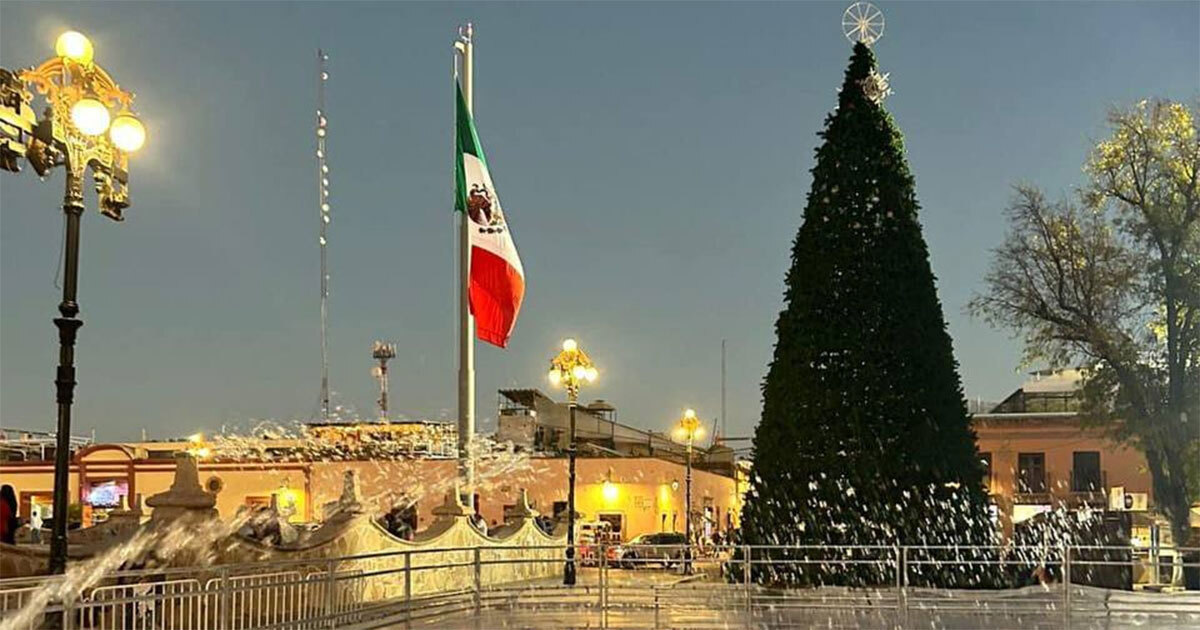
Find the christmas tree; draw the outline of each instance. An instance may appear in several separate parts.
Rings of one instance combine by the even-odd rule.
[[[776,323],[777,345],[763,388],[763,412],[754,439],[754,474],[742,517],[742,540],[751,545],[896,545],[989,544],[993,538],[983,472],[918,217],[919,208],[900,133],[881,103],[888,94],[887,76],[879,74],[872,49],[860,41],[854,48],[835,112],[827,118],[801,225],[793,244],[791,267],[786,276],[785,306]],[[839,563],[846,551],[758,552],[779,559],[808,559],[811,564],[753,566],[758,581],[811,584],[887,583],[895,577],[894,569],[883,565]],[[945,571],[958,586],[979,583],[956,567]],[[860,558],[885,557],[886,553],[859,552]]]

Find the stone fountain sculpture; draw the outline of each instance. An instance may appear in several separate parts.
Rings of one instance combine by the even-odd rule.
[[[181,452],[175,454],[176,471],[172,486],[167,491],[151,496],[145,503],[154,509],[151,515],[151,522],[159,524],[182,518],[204,520],[217,518],[216,501],[216,494],[204,490],[199,481],[198,464],[196,460],[191,454]]]

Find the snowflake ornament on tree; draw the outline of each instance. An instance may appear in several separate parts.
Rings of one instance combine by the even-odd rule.
[[[868,75],[859,80],[858,84],[866,97],[877,105],[881,105],[884,99],[892,93],[889,83],[889,79],[890,73],[880,73],[876,70],[872,69]]]

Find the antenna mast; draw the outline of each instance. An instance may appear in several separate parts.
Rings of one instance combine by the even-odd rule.
[[[327,231],[330,220],[329,185],[326,147],[327,121],[325,109],[325,85],[329,76],[326,66],[328,56],[319,48],[317,54],[318,75],[316,120],[318,180],[318,203],[320,219],[319,235],[320,267],[320,333],[322,364],[321,387],[321,412],[323,420],[328,421],[330,416],[330,392],[329,387],[327,330],[328,326],[328,281],[329,277],[327,267]]]
[[[726,340],[722,338],[721,345],[721,415],[720,435],[722,442],[727,435],[726,410]]]
[[[388,421],[389,382],[388,375],[388,361],[396,357],[395,344],[380,341],[376,341],[372,348],[372,357],[378,361],[378,365],[374,368],[373,372],[379,383],[380,395],[378,402],[380,410],[380,419],[383,423]]]

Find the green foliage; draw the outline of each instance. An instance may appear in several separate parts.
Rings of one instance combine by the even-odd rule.
[[[989,544],[993,539],[981,466],[919,221],[913,179],[905,160],[902,138],[883,106],[866,96],[862,87],[875,70],[875,59],[868,46],[857,44],[850,62],[836,110],[826,121],[801,226],[793,244],[791,267],[786,276],[785,306],[776,324],[777,344],[763,387],[763,413],[754,438],[755,470],[743,514],[743,541],[758,545],[796,545]],[[845,565],[826,559],[785,570],[759,571],[758,580],[787,583],[886,583],[887,571],[873,564]],[[986,575],[940,575],[938,583],[981,584]]]
[[[1091,179],[1081,193],[1081,203],[1047,201],[1039,190],[1021,186],[1009,210],[1011,232],[995,252],[985,291],[971,301],[972,310],[994,324],[1020,331],[1028,360],[1054,364],[1083,363],[1092,367],[1084,384],[1084,419],[1110,428],[1113,437],[1138,447],[1145,455],[1153,483],[1155,506],[1171,520],[1176,541],[1187,540],[1190,503],[1200,499],[1197,459],[1200,449],[1200,148],[1200,115],[1179,103],[1145,102],[1109,114],[1111,136],[1097,144],[1084,167]]]

